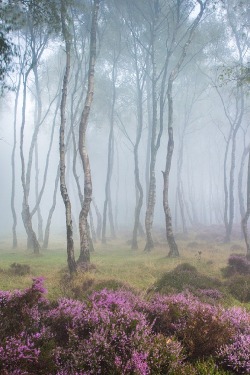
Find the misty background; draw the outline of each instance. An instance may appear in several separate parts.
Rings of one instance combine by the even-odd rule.
[[[167,91],[170,74],[176,67],[186,45],[190,29],[199,12],[199,1],[165,1],[161,0],[119,1],[108,0],[100,3],[97,31],[97,53],[94,81],[94,96],[87,128],[86,141],[91,170],[94,201],[102,216],[105,199],[109,150],[111,160],[109,210],[112,210],[116,236],[126,235],[127,240],[132,238],[135,209],[138,199],[138,192],[135,182],[134,148],[139,129],[140,103],[142,120],[141,137],[138,146],[138,166],[143,198],[140,221],[145,233],[145,218],[147,207],[152,153],[152,127],[154,107],[156,112],[156,132],[158,137],[161,124],[161,110],[163,128],[155,163],[156,197],[153,219],[153,238],[165,241],[165,217],[163,207],[163,174],[165,168],[168,145],[168,117],[169,113]],[[240,227],[243,213],[240,206],[241,199],[246,210],[247,180],[247,162],[250,143],[249,120],[249,1],[226,0],[214,2],[203,2],[204,10],[193,34],[174,82],[172,91],[174,148],[169,179],[169,198],[174,234],[200,230],[208,226],[216,226],[222,242],[226,236],[226,221],[231,219],[238,238],[242,236]],[[0,101],[1,120],[0,125],[0,168],[1,172],[0,227],[1,236],[8,237],[11,243],[13,217],[11,209],[12,185],[13,180],[11,160],[15,144],[15,193],[14,204],[17,216],[17,238],[25,241],[26,235],[21,215],[22,209],[23,193],[21,181],[20,138],[23,110],[25,115],[23,146],[26,169],[33,134],[38,125],[39,129],[32,159],[29,205],[31,210],[36,204],[38,192],[42,187],[47,159],[48,167],[44,190],[39,206],[44,229],[52,203],[59,159],[60,102],[65,64],[65,47],[60,29],[51,30],[44,20],[32,23],[32,17],[28,15],[28,8],[21,8],[25,22],[11,30],[10,38],[18,48],[18,55],[13,59],[14,69],[8,74],[7,81],[15,90],[5,92]],[[66,148],[66,180],[72,207],[74,238],[78,239],[78,218],[81,205],[72,167],[76,154],[76,172],[83,190],[84,174],[77,149],[78,127],[86,93],[89,55],[92,1],[85,1],[80,6],[76,0],[67,6],[67,24],[71,34],[71,67],[67,97],[65,137],[69,139]],[[51,223],[50,242],[58,236],[65,237],[65,207],[58,187],[56,195],[56,204]],[[42,52],[36,60],[37,75],[31,70],[27,78],[27,100],[25,108],[23,102],[23,79],[32,62],[32,53]],[[36,212],[32,218],[33,228],[36,233],[39,219]],[[97,227],[97,214],[91,202],[94,226]],[[108,219],[106,237],[111,240],[112,234]],[[76,151],[73,143],[72,130],[76,138]],[[41,112],[37,126],[38,105]],[[15,99],[17,101],[15,130]],[[155,89],[155,105],[152,94]],[[168,67],[164,81],[166,63]]]

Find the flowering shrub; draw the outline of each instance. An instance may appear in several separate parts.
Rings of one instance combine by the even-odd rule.
[[[43,278],[33,279],[33,286],[23,291],[7,292],[0,292],[0,373],[4,375],[37,375],[41,374],[52,375],[144,375],[219,374],[214,363],[208,365],[210,354],[223,367],[235,373],[249,373],[249,345],[247,349],[245,343],[250,343],[250,315],[241,308],[228,309],[203,303],[189,293],[169,296],[156,295],[150,301],[145,301],[128,291],[113,291],[103,290],[92,294],[83,302],[64,298],[50,303],[44,296]],[[194,367],[198,359],[199,369]],[[186,360],[192,359],[192,364]],[[208,362],[204,361],[208,357]]]
[[[241,334],[236,335],[230,344],[226,345],[219,349],[217,355],[220,360],[220,363],[225,366],[225,367],[235,371],[238,374],[250,374],[250,334],[247,335]]]
[[[147,315],[149,320],[153,325],[153,329],[155,333],[161,333],[167,336],[174,334],[183,345],[190,359],[194,360],[198,358],[207,357],[211,355],[215,355],[218,348],[229,343],[231,338],[238,332],[246,332],[250,325],[249,315],[242,309],[233,309],[225,310],[219,306],[215,306],[201,302],[195,297],[189,293],[169,296],[155,296],[147,307]]]

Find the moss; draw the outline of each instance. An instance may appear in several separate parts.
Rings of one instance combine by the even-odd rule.
[[[173,270],[162,275],[162,277],[157,280],[152,289],[153,290],[160,293],[165,294],[180,292],[187,289],[193,292],[198,291],[202,289],[216,289],[221,287],[222,283],[218,279],[207,276],[202,274],[197,271],[196,267],[188,263],[184,263],[179,265]]]
[[[230,294],[239,301],[244,303],[249,302],[250,302],[250,274],[246,275],[234,274],[226,283],[226,285]]]

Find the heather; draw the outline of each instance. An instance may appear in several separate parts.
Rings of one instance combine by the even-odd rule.
[[[42,278],[34,278],[32,286],[22,291],[0,292],[0,374],[45,374],[52,375],[131,374],[139,375],[160,374],[244,374],[250,373],[250,355],[248,342],[250,337],[250,314],[242,308],[224,308],[219,305],[206,304],[189,292],[170,295],[162,295],[156,294],[146,299],[130,291],[122,290],[113,291],[105,289],[92,293],[82,301],[62,297],[56,301],[48,301]]]

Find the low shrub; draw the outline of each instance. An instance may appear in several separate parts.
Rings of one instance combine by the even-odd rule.
[[[199,375],[230,375],[231,373],[225,370],[221,369],[213,358],[209,358],[206,360],[200,360],[195,363],[195,370],[197,371],[196,374]]]
[[[224,319],[223,310],[222,308],[201,302],[190,293],[182,294],[184,293],[170,296],[158,296],[153,298],[148,306],[148,320],[152,322],[155,333],[160,333],[167,336],[171,335],[175,335],[180,342],[182,342],[189,359],[194,360],[199,358],[208,357],[215,354],[217,349],[221,346],[228,343],[235,332],[235,328],[229,321]]]
[[[241,254],[232,254],[228,259],[228,264],[226,267],[221,270],[224,277],[228,278],[234,276],[235,274],[239,274],[243,275],[250,274],[250,260],[247,259],[245,255]]]
[[[81,300],[85,299],[95,291],[100,291],[105,289],[113,291],[122,290],[133,291],[133,288],[128,284],[119,280],[110,278],[111,279],[98,279],[94,277],[90,274],[81,274],[74,278],[71,278],[69,274],[64,272],[60,279],[60,284],[61,294],[66,297]]]
[[[234,371],[234,373],[241,374],[250,374],[250,333],[248,334],[240,334],[236,335],[230,343],[224,346],[218,350],[217,356],[221,365],[229,369]]]
[[[15,275],[22,276],[29,274],[30,274],[30,266],[26,264],[25,264],[14,263],[10,265],[10,272]]]
[[[196,295],[196,291],[198,291],[198,295],[202,289],[208,290],[209,289],[218,289],[222,284],[218,279],[209,277],[198,272],[196,268],[192,265],[188,263],[184,263],[179,265],[173,270],[164,274],[157,281],[151,289],[155,292],[163,294],[169,294],[178,293],[187,290],[189,290]]]
[[[245,275],[235,274],[234,276],[230,277],[226,283],[228,290],[234,298],[235,298],[241,302],[245,303],[250,302],[250,273],[249,275]]]

